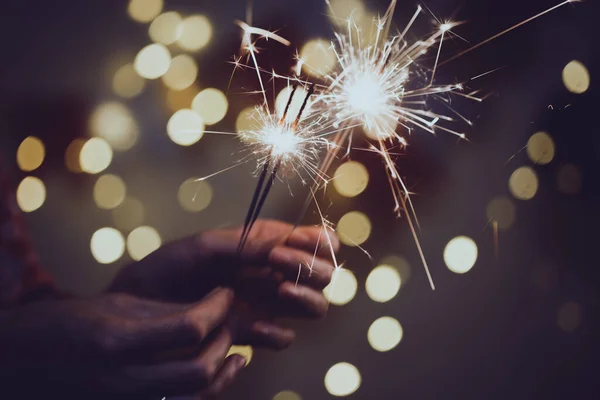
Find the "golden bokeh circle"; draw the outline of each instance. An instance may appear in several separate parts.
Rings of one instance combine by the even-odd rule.
[[[101,264],[110,264],[115,262],[123,256],[125,249],[125,241],[122,234],[117,229],[106,227],[98,230],[92,235],[90,246],[93,257]]]
[[[330,6],[328,9],[328,16],[333,24],[340,28],[347,28],[348,20],[350,19],[354,21],[360,20],[367,11],[363,0],[330,0]]]
[[[182,24],[183,20],[180,14],[174,11],[170,11],[159,15],[150,25],[149,30],[149,35],[153,42],[165,45],[170,45],[176,42],[182,34]]]
[[[153,252],[159,249],[162,244],[161,238],[156,229],[148,226],[142,226],[133,230],[127,237],[127,249],[130,256],[133,260],[138,261],[144,258]]]
[[[562,75],[563,82],[566,88],[571,92],[577,94],[581,94],[587,91],[589,87],[590,83],[590,75],[586,67],[580,62],[576,60],[573,60],[566,65],[563,70]]]
[[[334,174],[333,180],[333,184],[337,192],[341,195],[347,197],[355,197],[364,191],[368,185],[369,177],[368,171],[364,165],[356,161],[348,161],[338,167]]]
[[[359,246],[365,242],[369,238],[371,231],[371,223],[368,217],[363,213],[357,211],[353,211],[344,215],[339,221],[337,225],[337,231],[340,241],[344,244],[352,247]]]
[[[463,274],[471,270],[475,264],[478,256],[478,249],[476,243],[471,238],[464,236],[458,236],[449,241],[444,250],[443,257],[446,265],[450,271],[459,274]]]
[[[204,133],[205,126],[202,118],[196,111],[189,109],[183,109],[174,113],[167,123],[167,131],[168,135],[174,143],[183,146],[189,146],[195,143],[201,139]]]
[[[193,15],[184,19],[182,23],[182,29],[181,34],[177,41],[178,45],[183,49],[187,51],[196,51],[206,46],[210,41],[212,34],[212,27],[208,18],[202,15]]]
[[[529,200],[533,198],[538,191],[539,185],[537,175],[531,167],[525,166],[515,170],[509,179],[509,188],[514,197],[520,200]]]
[[[221,121],[226,115],[228,108],[228,102],[224,93],[218,89],[212,88],[208,88],[203,90],[195,96],[192,102],[192,109],[196,111],[203,119],[206,125],[212,125]]]
[[[371,299],[377,302],[387,302],[396,296],[401,286],[401,278],[397,269],[388,265],[380,265],[372,270],[367,277],[365,284],[366,292]]]
[[[181,91],[191,86],[196,80],[198,73],[198,67],[195,60],[188,55],[183,54],[175,57],[171,61],[169,69],[162,77],[164,84],[172,90]]]
[[[349,303],[356,295],[358,284],[355,275],[349,270],[342,268],[337,268],[332,275],[332,279],[328,286],[323,291],[325,298],[332,304],[339,306]]]
[[[302,48],[300,54],[300,58],[302,61],[302,67],[305,73],[312,76],[321,77],[331,72],[336,65],[337,61],[335,53],[331,47],[331,42],[325,39],[318,38],[308,41]]]
[[[508,197],[502,196],[494,199],[487,205],[486,212],[487,216],[491,221],[495,221],[497,223],[500,230],[506,230],[512,226],[515,220],[516,212],[515,205]]]
[[[40,167],[44,160],[45,156],[45,148],[43,143],[38,137],[29,136],[22,141],[17,150],[17,164],[22,171],[30,172]]]
[[[171,61],[171,55],[168,49],[164,45],[155,43],[156,44],[151,44],[143,48],[137,55],[134,61],[134,70],[142,77],[148,79],[157,79],[164,75],[169,69]]]
[[[17,204],[23,212],[32,212],[37,210],[44,204],[46,197],[46,189],[44,183],[37,177],[28,176],[21,181],[17,188],[16,194]]]
[[[117,70],[113,78],[112,87],[116,95],[127,99],[134,98],[142,92],[145,86],[145,81],[136,71],[133,64],[129,63],[124,65]]]
[[[95,174],[101,172],[107,168],[112,161],[113,155],[112,149],[106,140],[96,137],[88,140],[83,146],[80,152],[79,157],[80,166],[82,171],[91,174]]]
[[[369,328],[367,335],[368,341],[372,348],[380,352],[384,352],[389,351],[396,347],[401,342],[403,335],[403,329],[400,323],[394,318],[387,316],[379,318],[373,322]]]
[[[183,209],[189,212],[199,212],[207,208],[211,203],[213,196],[213,191],[209,182],[205,181],[199,181],[198,178],[189,178],[180,185],[178,192],[178,201]]]
[[[286,115],[285,121],[289,123],[293,123],[300,111],[308,93],[306,89],[302,87],[298,87],[294,93]],[[287,86],[281,90],[276,97],[275,104],[275,111],[278,118],[282,118],[293,90],[293,86]],[[306,116],[310,114],[310,109],[312,105],[313,101],[311,96],[307,102],[300,120],[303,120]]]
[[[544,132],[537,132],[529,138],[527,145],[527,153],[531,161],[537,164],[544,165],[550,163],[553,159],[555,155],[555,147],[554,142],[548,133]]]
[[[128,6],[128,13],[131,18],[135,21],[142,23],[147,23],[151,21],[159,15],[162,10],[164,5],[163,0],[130,0]]]
[[[273,400],[302,400],[301,396],[295,392],[286,390],[278,393],[273,397]]]
[[[82,149],[86,142],[86,140],[80,138],[76,138],[68,146],[65,152],[65,164],[68,170],[72,172],[77,173],[83,172],[81,168],[80,159],[80,154]]]
[[[90,129],[93,135],[105,139],[113,149],[124,151],[130,149],[137,142],[139,130],[137,123],[130,111],[124,104],[117,102],[109,102],[98,105],[90,117]]]
[[[256,111],[254,107],[248,107],[241,111],[236,119],[236,129],[237,133],[250,131],[256,129],[260,126],[259,122],[255,119],[255,113]]]
[[[119,206],[124,200],[126,196],[126,186],[124,182],[120,177],[111,174],[107,174],[98,178],[95,184],[93,194],[94,200],[97,206],[102,209],[113,209]]]
[[[327,391],[332,395],[338,397],[347,396],[355,392],[360,387],[361,381],[361,376],[357,368],[352,364],[345,362],[341,362],[332,366],[327,372],[324,379],[324,383]]]
[[[253,348],[250,346],[248,346],[232,345],[227,354],[227,356],[234,354],[238,354],[242,356],[246,359],[246,366],[250,363],[253,357]]]

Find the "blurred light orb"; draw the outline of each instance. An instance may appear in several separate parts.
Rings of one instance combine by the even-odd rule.
[[[136,71],[133,64],[129,63],[129,64],[124,65],[118,69],[113,78],[112,87],[116,95],[127,99],[134,98],[142,92],[145,86],[145,81]]]
[[[450,271],[459,274],[463,274],[471,270],[475,264],[478,256],[478,249],[476,243],[471,238],[464,236],[458,236],[449,241],[444,250],[443,257],[446,265]]]
[[[301,396],[295,392],[286,390],[278,393],[273,397],[273,400],[302,400]]]
[[[151,24],[149,28],[149,35],[153,42],[165,45],[170,45],[176,42],[182,34],[182,23],[183,19],[179,13],[171,11],[159,15]]]
[[[42,141],[38,137],[29,136],[22,141],[17,150],[17,164],[22,171],[30,172],[40,167],[44,160],[45,156],[45,148]]]
[[[388,265],[380,265],[372,270],[369,274],[365,283],[366,291],[369,297],[374,301],[382,303],[390,300],[396,296],[401,286],[401,277],[396,268]]]
[[[539,187],[538,179],[536,173],[531,167],[525,166],[526,167],[521,167],[514,171],[509,180],[509,188],[514,197],[520,200],[529,200],[533,198],[537,192]]]
[[[137,55],[134,62],[135,71],[142,77],[148,79],[156,79],[164,75],[169,69],[171,61],[171,55],[168,49],[163,44],[150,44],[142,49]]]
[[[223,92],[214,88],[206,88],[196,95],[192,102],[192,109],[196,111],[203,119],[206,125],[212,125],[221,121],[226,115],[228,108],[228,100]]]
[[[393,349],[401,342],[403,335],[403,330],[399,322],[392,317],[384,316],[374,321],[369,328],[367,335],[368,341],[372,348],[380,352],[385,352]]]
[[[167,133],[173,142],[181,146],[189,146],[195,143],[201,139],[204,133],[205,126],[202,118],[196,111],[189,109],[183,109],[176,112],[169,120],[167,126]]]
[[[404,257],[396,255],[390,255],[385,257],[380,261],[378,265],[386,265],[394,268],[399,274],[401,283],[404,287],[410,278],[411,273],[410,266],[408,262]]]
[[[101,264],[109,264],[114,262],[121,258],[125,250],[125,241],[122,234],[117,229],[106,227],[98,230],[92,235],[91,242],[91,251],[94,258]]]
[[[582,318],[582,312],[581,305],[576,302],[569,302],[561,306],[558,312],[557,321],[560,328],[567,333],[571,333],[577,330],[581,326]]]
[[[243,356],[246,360],[246,366],[249,364],[252,359],[253,355],[253,350],[251,346],[248,346],[232,345],[227,354],[227,356],[234,354],[238,354]]]
[[[130,0],[128,7],[128,13],[131,18],[135,21],[142,23],[147,23],[151,21],[159,15],[163,8],[163,0]]]
[[[79,138],[72,141],[68,146],[65,152],[65,164],[68,170],[75,173],[78,173],[82,172],[80,161],[80,154],[82,149],[86,142],[86,140]]]
[[[345,197],[355,197],[364,191],[368,185],[369,175],[365,166],[359,162],[355,161],[348,161],[338,167],[334,174],[333,185],[339,194]]]
[[[144,206],[138,199],[127,196],[120,205],[112,210],[112,218],[115,226],[124,231],[130,231],[142,225],[144,218]]]
[[[499,230],[506,230],[512,226],[515,220],[516,213],[514,204],[508,197],[502,196],[494,199],[488,204],[486,209],[487,217],[491,220],[497,222]]]
[[[291,124],[297,117],[308,92],[302,87],[298,86],[291,101],[285,120]],[[293,90],[293,86],[287,86],[281,90],[277,96],[275,102],[275,108],[276,114],[279,118],[283,117],[289,98]],[[301,119],[302,120],[309,114],[309,110],[312,104],[312,98],[309,98]]]
[[[44,183],[37,177],[28,176],[22,180],[17,188],[16,194],[17,204],[23,212],[32,212],[37,210],[44,204],[46,197],[46,189]]]
[[[308,41],[301,50],[300,55],[300,60],[302,60],[302,68],[306,74],[316,77],[321,77],[331,72],[337,63],[337,58],[334,51],[331,48],[331,41],[319,38]]]
[[[161,77],[166,86],[173,90],[183,90],[191,86],[196,80],[198,73],[198,67],[194,59],[188,55],[182,54],[173,58],[166,74]]]
[[[113,209],[119,206],[124,201],[126,194],[126,185],[120,177],[111,174],[107,174],[99,177],[95,184],[93,194],[94,200],[97,206],[102,209]]]
[[[580,62],[576,60],[573,60],[566,65],[563,70],[562,75],[563,82],[566,88],[571,92],[577,94],[581,94],[587,91],[589,87],[590,83],[590,75],[586,67]]]
[[[158,232],[154,228],[147,226],[142,226],[133,230],[127,237],[127,249],[130,256],[133,260],[138,261],[144,258],[161,247],[162,243],[161,238]]]
[[[199,178],[190,178],[183,182],[180,187],[178,193],[178,199],[180,204],[183,209],[189,212],[199,212],[207,208],[211,203],[213,195],[213,191],[209,182],[205,181],[198,181]]]
[[[557,177],[557,181],[558,189],[563,193],[573,195],[577,194],[581,191],[582,183],[582,178],[580,170],[574,165],[570,164],[566,164],[561,166],[558,172]]]
[[[182,109],[190,108],[193,100],[200,90],[195,83],[183,90],[168,90],[166,98],[169,110],[174,113]]]
[[[371,223],[368,217],[363,213],[357,211],[353,211],[346,214],[340,219],[337,225],[337,233],[338,231],[340,241],[345,245],[353,247],[359,246],[365,242],[369,238],[371,231]]]
[[[355,392],[360,387],[361,381],[361,377],[357,368],[353,365],[345,362],[341,362],[332,366],[325,375],[324,383],[327,390],[331,395],[339,397],[347,396]]]
[[[206,46],[210,40],[212,35],[212,27],[208,18],[202,15],[194,15],[186,18],[182,23],[182,29],[181,34],[177,41],[178,45],[183,49],[187,51],[196,51]]]
[[[529,138],[527,145],[527,153],[531,161],[537,164],[544,165],[549,163],[553,160],[555,153],[555,147],[554,142],[548,133],[544,132],[537,132]]]
[[[96,174],[106,169],[112,161],[113,155],[112,149],[106,140],[96,137],[88,140],[83,146],[79,155],[80,166],[83,171],[90,174]]]
[[[323,290],[324,297],[332,304],[339,306],[347,304],[355,297],[357,290],[357,280],[354,274],[349,270],[342,268],[338,268],[334,270],[330,284]]]
[[[254,129],[257,129],[260,125],[256,119],[254,115],[255,111],[255,107],[248,107],[241,111],[236,119],[236,130],[238,133],[241,132],[250,131]]]
[[[338,27],[343,28],[347,26],[347,21],[351,18],[355,21],[360,20],[366,12],[366,8],[364,2],[361,0],[330,0],[330,6],[327,11],[331,22]]]
[[[130,149],[137,142],[139,130],[137,123],[133,116],[127,107],[121,103],[117,102],[109,102],[99,105],[93,112],[90,119],[90,128],[93,135],[104,139],[110,144],[113,149],[124,151]]]

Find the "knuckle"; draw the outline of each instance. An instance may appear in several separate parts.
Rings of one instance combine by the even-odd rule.
[[[121,345],[121,337],[115,324],[108,320],[102,320],[95,329],[95,344],[100,353],[108,357],[116,356],[119,353]]]
[[[197,361],[195,368],[195,373],[197,381],[203,386],[209,385],[213,380],[216,375],[218,367],[213,363],[209,363],[201,361]]]

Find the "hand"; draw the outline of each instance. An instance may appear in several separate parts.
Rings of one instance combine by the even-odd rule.
[[[117,276],[111,289],[135,294],[143,297],[180,302],[195,301],[216,286],[228,286],[236,289],[236,296],[244,302],[238,305],[245,311],[236,314],[246,314],[249,310],[262,314],[264,325],[259,323],[257,329],[274,334],[279,327],[270,323],[270,318],[280,316],[306,316],[316,318],[323,317],[327,309],[327,302],[321,291],[330,282],[333,271],[332,259],[339,246],[338,238],[331,232],[319,227],[299,227],[295,231],[291,225],[274,221],[258,221],[252,230],[241,256],[237,254],[237,247],[242,229],[213,230],[166,245],[143,260],[126,268]],[[276,347],[285,347],[285,342],[290,340],[290,331],[277,331],[285,337]]]
[[[184,305],[143,300],[130,295],[112,294],[84,300],[54,301],[36,303],[0,313],[0,374],[3,378],[3,390],[5,394],[14,392],[18,398],[31,398],[52,393],[52,397],[69,398],[141,398],[160,399],[165,396],[197,394],[216,395],[238,374],[245,364],[244,358],[237,355],[225,357],[233,341],[235,330],[223,324],[233,303],[232,290],[219,288],[196,304]]]

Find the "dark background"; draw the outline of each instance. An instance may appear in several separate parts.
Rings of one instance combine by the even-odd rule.
[[[318,324],[299,324],[299,341],[286,353],[258,352],[226,399],[270,399],[280,390],[293,390],[309,400],[330,398],[322,382],[328,367],[343,360],[355,364],[362,374],[362,385],[350,399],[598,399],[597,371],[600,358],[598,311],[600,267],[598,260],[600,141],[597,122],[599,57],[597,49],[598,8],[594,0],[565,6],[449,64],[439,70],[439,82],[460,81],[500,66],[507,67],[478,81],[478,85],[494,95],[480,105],[462,101],[459,108],[476,120],[467,142],[440,133],[436,138],[422,131],[412,136],[407,154],[398,160],[398,168],[418,194],[414,199],[423,232],[422,240],[438,289],[433,293],[429,288],[406,223],[393,217],[391,200],[379,161],[366,152],[353,155],[369,167],[371,179],[365,194],[346,201],[330,193],[336,204],[328,213],[333,222],[350,209],[366,212],[373,224],[373,233],[365,245],[374,257],[373,263],[357,249],[344,248],[341,257],[359,280],[358,294],[347,306],[332,307],[326,320]],[[14,169],[16,181],[23,176],[14,162],[17,145],[29,134],[42,138],[47,150],[46,161],[33,174],[43,179],[47,189],[46,204],[27,218],[41,258],[63,288],[82,294],[99,292],[128,258],[111,265],[99,265],[90,254],[89,241],[95,229],[112,224],[110,213],[96,208],[91,195],[95,177],[69,173],[64,166],[64,150],[73,138],[88,136],[87,120],[96,103],[117,99],[111,90],[111,79],[118,66],[132,61],[138,50],[149,43],[146,26],[128,18],[126,1],[4,1],[0,7],[0,151]],[[128,102],[141,128],[141,140],[127,153],[117,153],[108,171],[122,176],[130,192],[145,203],[145,224],[156,227],[166,241],[207,228],[241,223],[254,183],[248,166],[213,180],[214,200],[208,210],[191,216],[177,205],[177,189],[183,180],[227,166],[237,143],[208,135],[191,148],[176,147],[167,137],[165,128],[169,115],[161,82],[149,83],[142,95]],[[225,89],[232,68],[227,62],[239,47],[240,31],[231,21],[245,18],[245,1],[169,0],[163,10],[205,14],[214,26],[210,44],[195,56],[200,68],[199,85]],[[433,0],[425,3],[437,16],[469,21],[455,31],[473,44],[556,3],[550,0],[455,1]],[[277,30],[299,47],[313,37],[333,37],[323,0],[254,0],[254,25]],[[523,164],[535,168],[541,185],[532,201],[516,201],[516,223],[500,236],[500,257],[494,258],[492,234],[485,211],[488,202],[499,195],[509,195],[508,177]],[[412,267],[411,279],[390,303],[371,302],[364,289],[364,279],[379,260],[390,254],[403,255]],[[456,235],[470,235],[479,245],[479,257],[472,272],[456,276],[445,267],[442,256],[445,244]],[[377,353],[369,345],[365,335],[371,322],[383,314],[397,318],[405,329],[401,345],[387,353]],[[506,162],[525,145],[532,134],[540,130],[548,131],[556,143],[556,156],[548,166],[535,166],[522,151]],[[567,92],[561,80],[562,68],[574,58],[584,63],[591,74],[591,88],[581,96]],[[303,196],[291,198],[283,184],[270,197],[264,215],[294,221]],[[582,173],[582,191],[576,195],[561,194],[556,185],[560,165],[574,163]],[[557,325],[558,310],[567,302],[577,302],[582,308],[581,326],[569,334]],[[284,73],[292,65],[293,51],[269,45],[263,59]],[[256,100],[246,96],[229,96],[230,110],[217,129],[233,131],[236,114]],[[417,2],[399,1],[394,22],[399,28],[411,17]],[[369,8],[384,12],[387,1],[369,1]],[[549,278],[541,289],[535,282],[539,273]],[[468,45],[456,40],[446,54]],[[248,73],[238,85],[255,85]]]

